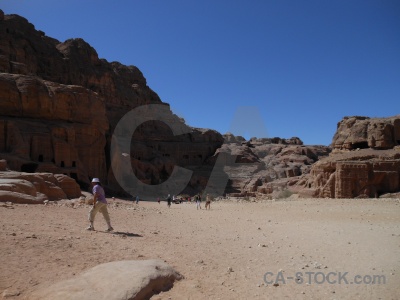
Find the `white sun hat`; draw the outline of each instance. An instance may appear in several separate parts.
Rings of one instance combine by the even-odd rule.
[[[93,178],[91,182],[94,183],[99,183],[100,182],[99,178]]]

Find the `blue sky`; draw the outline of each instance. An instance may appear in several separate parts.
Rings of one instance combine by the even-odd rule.
[[[0,0],[0,8],[7,14],[15,13],[27,18],[36,28],[61,41],[81,37],[94,47],[101,58],[137,66],[143,73],[149,85],[164,102],[168,102],[175,113],[183,117],[190,126],[216,129],[222,133],[229,131],[247,137],[299,137],[307,144],[330,144],[338,122],[345,116],[358,115],[373,117],[386,117],[400,114],[400,0],[337,0],[333,1],[267,0],[260,1],[224,0],[143,0],[97,1]]]

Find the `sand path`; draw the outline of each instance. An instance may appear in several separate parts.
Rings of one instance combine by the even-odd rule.
[[[68,278],[100,263],[120,260],[163,259],[186,277],[171,290],[153,297],[153,299],[400,299],[400,204],[398,200],[384,200],[300,199],[243,203],[234,200],[230,202],[213,202],[210,211],[196,209],[195,204],[173,204],[169,210],[166,203],[141,202],[137,205],[119,199],[109,207],[115,234],[98,231],[90,232],[84,230],[89,207],[81,206],[76,208],[54,205],[12,205],[13,209],[0,206],[0,294],[9,299],[27,299],[30,292],[38,287]],[[96,230],[104,230],[106,226],[102,216],[98,214],[95,224]],[[279,286],[266,283],[264,279],[271,281],[278,279]],[[364,283],[354,284],[355,275],[362,275],[358,279]],[[296,283],[295,276],[300,274],[300,281]],[[366,284],[375,278],[376,284]]]

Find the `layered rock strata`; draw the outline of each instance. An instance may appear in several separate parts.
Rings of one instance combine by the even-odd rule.
[[[80,188],[76,181],[65,175],[61,174],[55,175],[51,173],[29,173],[10,171],[0,171],[0,202],[28,203],[29,204],[40,204],[47,200],[60,200],[70,198],[78,198],[81,194]]]

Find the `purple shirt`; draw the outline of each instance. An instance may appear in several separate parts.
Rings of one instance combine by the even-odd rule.
[[[101,186],[97,184],[97,185],[94,186],[92,190],[93,195],[97,194],[97,201],[107,204],[107,203],[104,190]]]

